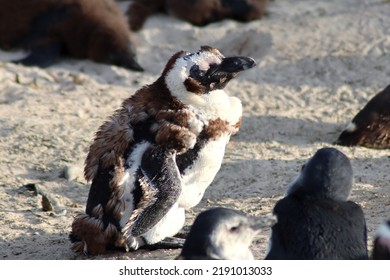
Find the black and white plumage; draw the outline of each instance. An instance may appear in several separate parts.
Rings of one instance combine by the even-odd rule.
[[[157,243],[168,237],[172,237],[183,227],[185,220],[185,210],[199,204],[204,192],[213,180],[221,165],[226,145],[231,135],[237,132],[241,123],[242,109],[240,100],[235,97],[229,97],[223,90],[227,83],[241,71],[254,67],[256,63],[251,57],[224,57],[217,49],[204,45],[198,52],[190,53],[181,51],[172,56],[159,78],[153,83],[143,87],[123,102],[121,107],[100,127],[91,146],[86,160],[85,178],[92,181],[85,214],[78,215],[74,220],[70,237],[75,251],[91,254],[100,254],[112,247],[123,247],[127,250],[135,250],[144,245]]]
[[[368,148],[381,149],[390,149],[390,84],[382,91],[378,93],[359,111],[346,128],[339,136],[335,144],[346,146],[363,146]]]
[[[290,184],[287,195],[274,206],[274,213],[277,217],[278,222],[272,227],[272,232],[268,251],[265,259],[367,259],[367,233],[364,213],[358,204],[347,200],[352,188],[353,180],[353,173],[351,164],[348,158],[338,150],[333,148],[322,148],[302,167],[302,171],[295,181]]]
[[[377,260],[390,260],[390,219],[379,226],[374,238],[374,243],[372,255],[372,259]]]
[[[254,258],[250,248],[250,246],[257,234],[262,228],[269,227],[273,224],[274,220],[268,217],[260,218],[248,216],[239,211],[227,208],[217,207],[205,211],[199,214],[196,218],[187,237],[180,255],[176,258],[181,260],[222,259],[228,260],[243,259],[249,260]]]

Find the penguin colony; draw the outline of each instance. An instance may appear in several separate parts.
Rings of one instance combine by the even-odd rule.
[[[70,235],[73,251],[90,255],[101,254],[111,249],[120,248],[129,251],[156,244],[182,249],[177,259],[254,259],[250,247],[260,229],[273,226],[265,259],[368,259],[366,222],[361,207],[348,199],[352,188],[353,172],[349,159],[335,148],[320,148],[304,165],[298,177],[288,187],[285,197],[276,203],[273,213],[277,219],[276,223],[255,218],[233,209],[215,208],[199,213],[184,241],[174,237],[184,225],[185,210],[197,205],[219,170],[229,138],[238,131],[242,119],[241,102],[236,98],[227,96],[223,89],[240,72],[254,67],[257,63],[249,57],[225,57],[215,48],[204,46],[198,52],[190,53],[181,51],[173,55],[156,81],[140,89],[131,97],[123,101],[122,105],[99,129],[89,151],[85,164],[85,178],[92,181],[85,212],[75,217]],[[20,48],[30,51],[28,57],[14,62],[43,67],[52,66],[62,55],[120,66],[137,71],[144,71],[137,61],[130,30],[140,30],[148,17],[157,12],[164,12],[198,26],[228,18],[244,22],[261,18],[268,4],[267,0],[254,1],[249,0],[179,1],[133,1],[127,11],[128,25],[113,0],[66,0],[14,1],[0,0],[0,48],[8,50]],[[340,135],[334,144],[346,146],[361,146],[378,149],[390,149],[390,85],[370,100]],[[390,259],[390,222],[386,221],[377,229],[371,259]]]
[[[249,248],[257,233],[252,218],[231,209],[219,208],[202,213],[197,217],[185,242],[174,237],[185,224],[185,210],[197,205],[221,166],[225,147],[230,137],[238,131],[242,118],[241,103],[237,98],[227,96],[223,89],[240,72],[254,67],[257,63],[249,57],[224,57],[218,49],[204,45],[199,51],[191,53],[180,51],[173,55],[166,65],[161,75],[154,83],[143,87],[123,102],[121,107],[99,128],[86,160],[85,171],[86,179],[92,181],[85,213],[78,215],[74,220],[70,237],[74,251],[90,255],[101,254],[116,247],[129,251],[155,244],[160,244],[169,248],[183,248],[177,259],[252,259],[253,255]],[[285,197],[276,203],[273,213],[278,221],[273,225],[266,259],[368,259],[366,221],[361,207],[348,199],[353,186],[353,170],[349,159],[336,148],[321,148],[302,167],[300,174],[289,186]],[[382,241],[377,246],[387,244]]]
[[[135,250],[143,246],[160,243],[176,234],[184,224],[184,210],[194,206],[200,201],[205,190],[212,181],[220,166],[223,154],[209,148],[210,139],[215,141],[225,135],[222,148],[239,127],[241,112],[229,120],[216,113],[230,128],[208,127],[214,120],[209,113],[202,117],[197,116],[204,108],[193,97],[205,97],[223,89],[231,78],[238,72],[252,67],[256,64],[248,58],[224,58],[218,50],[210,47],[203,47],[196,53],[177,53],[168,62],[159,79],[153,84],[143,88],[134,97],[124,101],[122,108],[99,129],[86,161],[85,177],[92,181],[85,214],[78,215],[73,223],[71,237],[74,250],[88,254],[100,254],[113,247],[122,247],[126,250]],[[352,188],[353,173],[350,161],[343,153],[333,148],[319,149],[303,167],[297,179],[290,184],[286,196],[275,205],[274,211],[277,221],[273,226],[266,259],[368,259],[366,225],[363,211],[356,203],[347,200]],[[257,232],[251,224],[253,220],[244,214],[231,209],[217,208],[201,213],[196,219],[184,244],[176,243],[182,250],[177,259],[253,259],[249,248]],[[340,145],[363,145],[374,148],[386,148],[388,144],[388,92],[388,88],[372,99],[362,111],[353,119],[352,124],[340,136],[336,143]],[[188,2],[162,1],[133,1],[127,12],[131,29],[139,31],[148,16],[156,12],[164,11],[197,25],[204,25],[230,16],[207,17],[207,13],[186,13]],[[165,117],[167,107],[152,104],[153,98],[147,97],[155,86],[168,97],[170,103],[182,103],[168,109],[172,111]],[[209,158],[200,159],[203,153],[219,153],[217,163]],[[225,68],[223,77],[219,74],[211,80],[209,74],[215,71],[213,67]],[[196,1],[190,9],[200,7],[205,11],[206,2]],[[115,146],[103,150],[102,143],[115,142]],[[166,123],[174,122],[175,129],[164,128]],[[264,1],[257,18],[263,14],[267,1]],[[188,18],[189,15],[203,14],[205,18]],[[376,248],[382,248],[386,242],[376,242]],[[131,129],[120,124],[127,122],[132,124]],[[207,168],[207,164],[216,165],[211,172]],[[204,177],[206,184],[198,182],[200,176]],[[234,64],[240,64],[239,68],[229,69]],[[219,1],[208,1],[210,5]],[[150,103],[152,108],[144,108]],[[146,101],[142,101],[141,94]]]

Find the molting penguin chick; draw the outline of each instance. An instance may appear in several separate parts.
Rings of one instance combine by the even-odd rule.
[[[352,167],[348,158],[335,148],[324,148],[317,151],[313,157],[303,166],[300,175],[289,187],[286,197],[277,202],[274,208],[274,213],[277,217],[278,222],[272,227],[272,231],[269,249],[265,259],[367,259],[367,235],[365,218],[362,209],[355,203],[347,200],[351,190],[353,181]]]
[[[131,2],[126,13],[129,19],[129,24],[131,29],[136,31],[141,29],[147,18],[153,14],[161,12],[165,12],[175,17],[199,26],[203,26],[208,24],[226,19],[232,19],[243,22],[246,22],[258,19],[262,17],[268,4],[268,0],[197,0],[193,1],[183,0],[159,0],[155,1],[151,0],[135,0]]]
[[[375,260],[390,260],[390,220],[381,224],[377,231],[374,239],[374,243],[372,257]]]
[[[199,214],[196,218],[187,237],[180,255],[176,259],[186,260],[213,259],[223,259],[227,260],[244,259],[248,260],[253,259],[253,255],[249,247],[257,234],[261,228],[272,226],[271,219],[262,219],[248,216],[241,212],[226,208],[219,207],[207,210]]]
[[[390,85],[385,88],[385,89],[374,96],[358,114],[354,117],[352,121],[340,135],[335,144],[346,146],[363,146],[369,148],[382,149],[386,149],[390,148]]]
[[[85,178],[92,181],[85,213],[76,217],[72,225],[72,232],[70,236],[74,250],[92,254],[99,254],[111,247],[123,247],[127,250],[137,250],[141,245],[155,244],[168,237],[172,237],[183,227],[185,220],[185,210],[199,204],[204,192],[213,180],[221,165],[226,145],[231,135],[237,132],[241,124],[242,108],[240,100],[235,97],[229,97],[223,90],[227,83],[241,71],[254,67],[256,63],[251,57],[224,57],[217,49],[204,45],[198,52],[190,53],[181,51],[172,56],[159,78],[153,83],[143,87],[123,102],[121,107],[100,127],[90,148],[85,164]]]
[[[33,1],[15,0],[11,1],[5,0],[0,0],[0,47],[8,50],[20,48],[30,51],[29,55],[25,58],[16,62],[26,65],[45,67],[52,65],[62,55],[68,56],[80,59],[89,59],[97,62],[111,64],[138,71],[143,70],[136,60],[136,56],[130,36],[130,32],[125,18],[112,0],[45,0]]]

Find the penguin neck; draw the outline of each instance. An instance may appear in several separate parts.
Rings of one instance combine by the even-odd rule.
[[[179,82],[171,77],[169,72],[165,79],[165,83],[171,95],[187,106],[192,111],[197,115],[207,120],[220,118],[220,119],[228,121],[229,123],[233,123],[237,121],[237,115],[241,115],[241,103],[236,97],[229,97],[223,89],[213,90],[204,94],[199,94],[188,91],[183,82]]]

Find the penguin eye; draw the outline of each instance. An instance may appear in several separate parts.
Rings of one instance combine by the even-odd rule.
[[[188,60],[193,56],[196,55],[200,55],[200,51],[199,51],[195,53],[190,53],[183,57],[183,59],[187,61]]]
[[[183,59],[187,61],[188,59],[189,61],[190,57],[194,54],[192,53],[188,53],[188,51],[184,57],[183,55]]]
[[[203,75],[204,77],[205,71],[200,70],[199,66],[197,65],[193,65],[190,70],[189,75],[189,76],[194,78],[197,79],[201,78]]]
[[[239,225],[231,227],[229,230],[229,231],[233,233],[237,233],[240,229],[241,224],[239,224]]]

